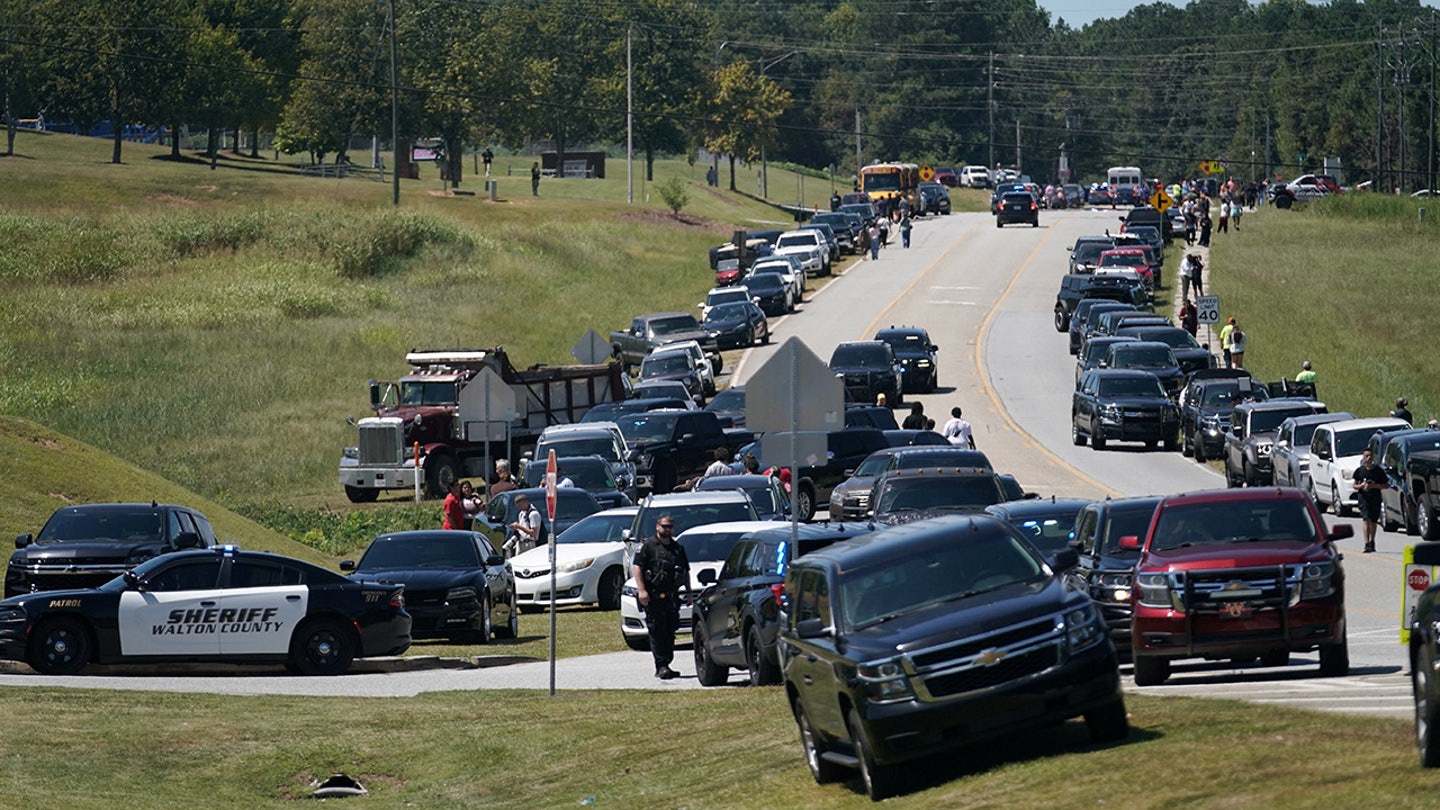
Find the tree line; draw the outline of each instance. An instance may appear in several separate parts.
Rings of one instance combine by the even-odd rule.
[[[1294,175],[1340,157],[1350,182],[1363,176],[1380,186],[1429,187],[1435,170],[1437,24],[1434,11],[1415,0],[1335,0],[1320,6],[1301,0],[1196,0],[1181,8],[1158,2],[1076,29],[1027,0],[714,0],[384,0],[375,4],[340,0],[0,0],[0,71],[12,149],[15,120],[42,112],[51,120],[112,121],[114,162],[122,160],[122,122],[206,128],[213,151],[222,131],[270,133],[283,152],[342,159],[353,135],[390,137],[392,119],[402,139],[438,138],[457,178],[463,151],[500,143],[514,150],[544,140],[562,152],[584,145],[624,144],[629,120],[637,152],[647,160],[700,148],[729,157],[732,188],[735,162],[767,157],[847,176],[871,160],[1016,165],[1039,180],[1055,179],[1062,153],[1077,179],[1099,177],[1107,165],[1132,164],[1164,178],[1196,175],[1198,160],[1215,161],[1236,176]]]

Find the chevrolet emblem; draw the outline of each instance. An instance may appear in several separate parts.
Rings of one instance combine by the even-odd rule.
[[[974,663],[979,666],[986,667],[990,667],[999,664],[1008,654],[1006,651],[998,649],[990,649],[982,651],[974,660]]]

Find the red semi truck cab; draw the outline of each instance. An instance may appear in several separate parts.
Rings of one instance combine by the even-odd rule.
[[[1140,549],[1133,590],[1132,650],[1136,685],[1160,685],[1168,678],[1172,661],[1190,658],[1252,660],[1258,657],[1263,666],[1284,666],[1292,652],[1319,651],[1321,675],[1338,676],[1348,673],[1343,567],[1334,541],[1354,534],[1348,525],[1327,529],[1309,494],[1291,488],[1252,488],[1171,495],[1161,499],[1145,536],[1121,537],[1121,547]]]

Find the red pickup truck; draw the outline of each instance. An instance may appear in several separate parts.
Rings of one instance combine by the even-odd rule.
[[[1285,488],[1253,488],[1172,495],[1161,499],[1145,536],[1122,536],[1120,547],[1140,550],[1133,588],[1132,650],[1136,685],[1157,685],[1167,680],[1173,660],[1191,658],[1252,660],[1258,657],[1262,666],[1286,666],[1291,652],[1319,651],[1321,675],[1340,676],[1349,671],[1344,600],[1344,574],[1334,541],[1354,535],[1348,524],[1327,529],[1312,499],[1300,490]]]

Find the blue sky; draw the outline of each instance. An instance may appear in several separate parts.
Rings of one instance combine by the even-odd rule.
[[[1125,16],[1135,6],[1149,4],[1132,0],[1037,0],[1037,5],[1051,13],[1051,22],[1063,18],[1072,28],[1082,28],[1086,23],[1102,18],[1117,18]],[[1183,7],[1188,4],[1188,0],[1163,0],[1172,6]],[[1440,4],[1440,0],[1422,0],[1422,5],[1433,6]]]

